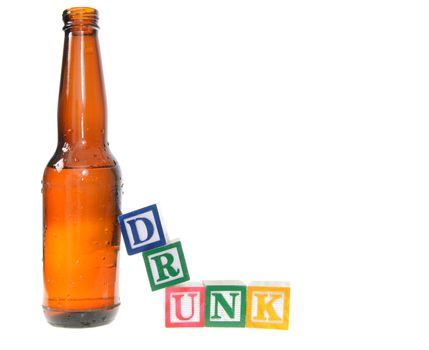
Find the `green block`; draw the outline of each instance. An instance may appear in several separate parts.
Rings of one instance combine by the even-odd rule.
[[[206,288],[205,307],[205,327],[245,327],[246,317],[246,287],[241,281],[203,281]]]
[[[143,252],[143,256],[152,291],[175,285],[189,280],[190,279],[184,255],[180,241],[175,242]]]

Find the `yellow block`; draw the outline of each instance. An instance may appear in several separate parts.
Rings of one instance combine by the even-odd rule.
[[[251,282],[247,288],[246,327],[253,328],[280,329],[287,330],[289,325],[290,290],[289,284],[285,282]]]

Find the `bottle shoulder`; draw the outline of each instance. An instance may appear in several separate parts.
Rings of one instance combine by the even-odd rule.
[[[74,144],[65,143],[63,144],[58,144],[57,148],[47,165],[47,167],[59,169],[66,168],[116,168],[119,173],[120,171],[119,164],[107,145],[102,145]]]

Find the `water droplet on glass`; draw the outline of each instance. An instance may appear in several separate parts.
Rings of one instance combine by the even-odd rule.
[[[69,151],[70,150],[70,146],[66,141],[62,147],[62,150],[64,153]]]
[[[54,164],[54,166],[57,172],[60,173],[62,170],[64,166],[64,161],[65,160],[61,159],[59,161]]]

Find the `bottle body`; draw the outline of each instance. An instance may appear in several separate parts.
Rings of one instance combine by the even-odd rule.
[[[86,327],[102,325],[114,319],[119,305],[118,282],[118,260],[120,236],[117,218],[120,214],[121,188],[121,176],[119,166],[109,150],[106,138],[106,117],[103,82],[96,27],[97,11],[86,8],[73,8],[65,11],[66,33],[58,114],[58,143],[57,150],[45,169],[43,177],[43,264],[44,292],[43,309],[48,322],[56,326],[73,327]],[[72,24],[68,28],[66,19]]]
[[[74,327],[94,326],[111,321],[115,315],[119,303],[118,284],[118,256],[120,239],[116,219],[120,212],[120,175],[118,166],[94,168],[64,168],[59,171],[54,167],[48,166],[45,170],[43,183],[44,205],[44,280],[45,290],[43,303],[45,314],[49,322],[56,325]]]

